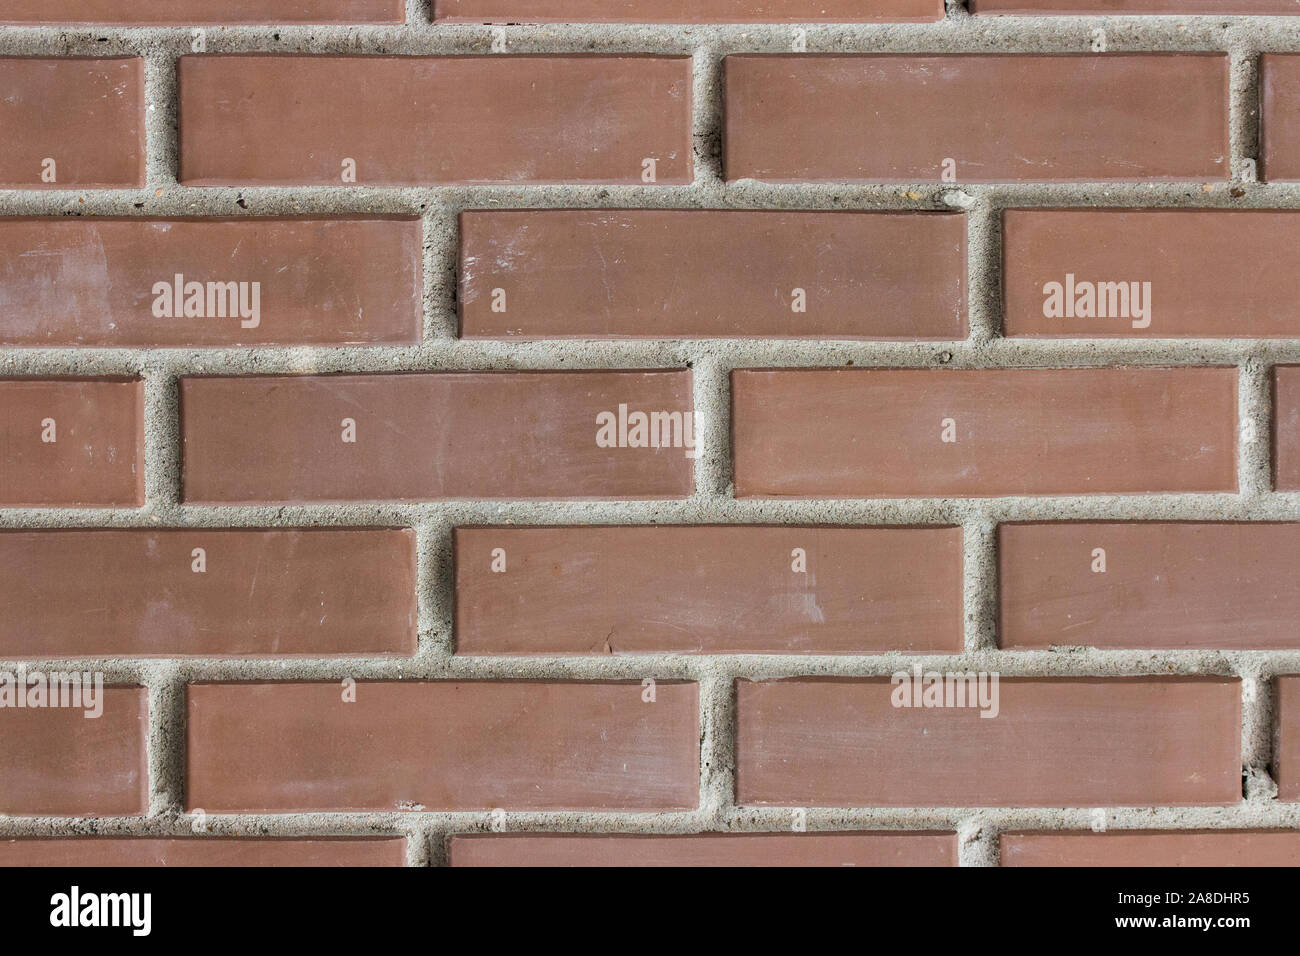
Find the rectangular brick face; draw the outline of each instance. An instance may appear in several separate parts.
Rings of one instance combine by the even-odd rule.
[[[996,370],[741,370],[732,373],[735,488],[740,497],[884,497],[1033,495],[1235,491],[1236,369],[1225,367]]]
[[[348,867],[404,866],[406,840],[399,838],[328,838],[294,839],[207,837],[203,838],[96,838],[0,839],[0,866],[69,867],[245,867],[249,866]]]
[[[572,809],[641,810],[694,808],[699,794],[698,688],[694,683],[658,682],[651,702],[640,681],[600,683],[518,682],[365,682],[355,685],[355,700],[348,702],[338,683],[192,684],[188,690],[187,805],[212,811],[375,810],[549,810]]]
[[[688,371],[614,372],[455,373],[181,379],[184,498],[191,502],[221,502],[534,498],[577,499],[679,498],[692,493],[693,475],[686,430],[691,407],[691,377]],[[654,412],[655,438],[666,435],[661,447],[651,447],[648,425]]]
[[[270,185],[372,185],[501,183],[680,184],[692,181],[691,60],[687,57],[619,56],[447,56],[429,57],[232,55],[184,57],[179,62],[179,157],[181,182],[193,185],[253,184]],[[355,180],[343,178],[355,166]]]
[[[139,380],[13,379],[0,381],[0,507],[81,506],[85,507],[134,506],[143,503],[143,387]]]
[[[1294,254],[1300,243],[1300,212],[1276,210],[1220,211],[1204,210],[1007,210],[1003,215],[1004,333],[1009,336],[1141,338],[1178,337],[1300,337],[1300,316],[1293,305],[1300,297],[1300,274]]]
[[[433,0],[434,19],[455,22],[541,22],[694,23],[931,21],[942,19],[944,12],[943,0],[607,0]]]
[[[0,189],[129,187],[144,183],[143,62],[140,58],[26,58],[0,57],[0,130],[4,130],[4,149],[0,151]]]
[[[916,688],[882,679],[804,679],[737,683],[737,801],[744,805],[821,806],[1127,806],[1226,805],[1241,800],[1239,681],[1215,678],[1067,679],[1001,679],[996,717],[985,719],[977,707],[895,707],[892,699]]]
[[[965,221],[960,215],[794,212],[638,210],[536,210],[461,214],[460,334],[469,338],[770,336],[783,338],[928,339],[954,340],[965,337]]]
[[[1300,572],[1300,525],[1283,523],[1197,523],[1083,522],[1006,524],[999,527],[1000,646],[1010,649],[1040,649],[1055,645],[1118,648],[1155,648],[1300,649],[1300,637],[1292,624],[1300,614],[1300,593],[1294,584]]]
[[[143,687],[103,687],[94,702],[82,698],[83,708],[32,705],[36,684],[26,683],[26,707],[16,707],[12,695],[21,692],[14,681],[0,684],[0,696],[8,692],[10,699],[0,710],[0,813],[14,815],[93,816],[140,814],[147,810],[146,732],[147,692]],[[37,675],[16,671],[12,675],[29,679]],[[99,716],[87,716],[100,708]]]
[[[223,23],[236,24],[285,23],[401,23],[404,19],[404,0],[6,0],[5,8],[0,11],[0,24],[109,24],[150,25]]]
[[[0,531],[0,657],[63,658],[83,656],[287,655],[410,654],[415,650],[415,562],[413,532],[394,530],[243,531],[187,530]]]
[[[1295,802],[1300,801],[1300,676],[1288,675],[1275,679],[1275,742],[1273,776],[1278,785],[1278,798],[1284,801]]]
[[[1276,366],[1273,371],[1274,430],[1273,441],[1273,461],[1275,488],[1280,491],[1300,491],[1300,366]]]
[[[794,867],[869,866],[956,866],[956,835],[952,833],[838,832],[822,833],[703,834],[686,836],[542,834],[506,835],[481,834],[454,836],[450,841],[450,862],[452,866],[604,867],[741,866]],[[4,861],[3,846],[0,842],[0,862]]]
[[[724,171],[728,180],[874,182],[939,182],[949,171],[958,183],[1181,180],[1225,180],[1228,175],[1228,58],[1222,54],[1119,54],[1096,55],[734,55],[726,58]]]
[[[1276,16],[1300,13],[1293,0],[967,0],[968,9],[974,14],[1014,14],[1037,15],[1064,14],[1070,15],[1089,14],[1139,15],[1144,14],[1198,14],[1219,16],[1236,15],[1265,15]]]
[[[455,530],[457,652],[461,654],[604,654],[658,652],[707,653],[876,653],[889,650],[957,652],[962,648],[962,548],[960,528],[839,528],[825,527],[622,526],[538,528],[460,528]]]
[[[1300,181],[1300,120],[1296,117],[1300,106],[1300,55],[1264,54],[1259,60],[1261,157],[1259,173],[1262,178],[1275,181]]]
[[[1253,831],[1202,830],[1198,831],[1148,831],[1097,833],[1059,832],[1003,833],[1001,837],[1001,866],[1166,867],[1211,867],[1294,866],[1300,854],[1300,834],[1295,831]]]
[[[421,225],[414,219],[239,219],[235,220],[49,219],[0,219],[0,344],[16,346],[120,346],[139,347],[417,343],[421,334]]]

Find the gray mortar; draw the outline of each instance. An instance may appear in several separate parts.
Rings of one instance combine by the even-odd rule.
[[[0,55],[125,55],[145,57],[147,186],[138,190],[0,190],[0,215],[239,216],[384,213],[420,217],[424,228],[425,343],[416,347],[160,349],[0,349],[0,376],[141,375],[146,383],[146,504],[140,509],[0,509],[0,528],[119,527],[404,526],[417,531],[419,642],[414,658],[310,659],[96,659],[25,661],[29,669],[101,669],[110,680],[149,688],[149,812],[144,818],[0,817],[0,836],[89,834],[406,835],[409,865],[443,864],[448,834],[489,830],[487,812],[421,812],[185,815],[184,810],[184,684],[198,679],[491,679],[495,678],[686,679],[700,684],[701,784],[698,810],[666,813],[510,812],[504,829],[636,833],[789,830],[791,810],[734,805],[734,679],[811,675],[881,676],[910,667],[995,670],[1006,676],[1212,675],[1243,677],[1243,802],[1229,807],[1106,808],[1105,828],[1300,828],[1300,804],[1279,804],[1269,770],[1274,750],[1273,675],[1300,672],[1300,651],[1103,651],[1081,648],[1009,653],[996,649],[996,526],[999,521],[1071,519],[1298,520],[1300,495],[1271,491],[1269,378],[1274,364],[1300,362],[1299,340],[1015,341],[1000,339],[1000,213],[1009,206],[1300,208],[1300,184],[1223,183],[1045,184],[935,186],[724,183],[720,169],[722,56],[745,52],[789,52],[796,26],[691,26],[541,25],[504,27],[510,53],[653,53],[693,56],[695,183],[689,186],[565,186],[201,188],[177,186],[176,59],[190,52],[191,28],[0,28]],[[703,451],[695,462],[696,492],[684,500],[624,502],[468,501],[287,506],[211,507],[180,504],[177,380],[182,374],[553,368],[679,368],[689,366]],[[635,657],[455,658],[451,628],[451,528],[461,524],[649,523],[955,524],[964,530],[965,651],[947,656],[648,655]],[[912,343],[741,340],[462,342],[455,338],[457,215],[467,208],[611,207],[616,208],[965,210],[968,218],[969,336],[963,341]],[[1239,445],[1239,494],[969,499],[738,501],[733,496],[729,442],[731,369],[764,366],[848,366],[980,368],[1222,364],[1239,368],[1239,417],[1254,424],[1256,439]],[[1239,178],[1258,145],[1257,54],[1300,51],[1300,17],[972,17],[950,0],[947,19],[935,24],[805,25],[808,52],[1089,52],[1094,27],[1105,29],[1109,51],[1221,51],[1230,55],[1230,166]],[[251,51],[377,54],[489,54],[494,28],[474,25],[432,26],[426,0],[408,0],[407,26],[204,27],[207,54]],[[1087,830],[1099,824],[1089,808],[808,808],[807,829],[956,829],[962,866],[997,865],[999,832],[1017,828]]]

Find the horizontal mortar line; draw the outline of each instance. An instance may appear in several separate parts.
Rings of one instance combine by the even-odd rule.
[[[1101,650],[1089,648],[1069,650],[984,650],[945,654],[889,652],[852,655],[818,655],[709,653],[691,654],[656,652],[602,655],[364,657],[155,658],[129,657],[41,659],[0,657],[0,668],[33,672],[75,671],[101,673],[106,682],[148,687],[160,682],[255,681],[276,683],[358,681],[624,681],[635,683],[647,677],[665,681],[754,680],[831,677],[856,679],[883,678],[920,666],[924,672],[995,671],[1002,679],[1215,677],[1234,679],[1300,672],[1300,649],[1275,650]],[[165,665],[166,678],[156,676]]]
[[[720,371],[793,368],[922,369],[1106,369],[1121,364],[1151,367],[1241,366],[1252,361],[1266,366],[1300,362],[1300,339],[1134,339],[994,337],[990,340],[896,341],[833,339],[583,339],[573,338],[510,340],[439,338],[412,345],[248,346],[143,348],[56,346],[0,346],[0,377],[161,375],[175,377],[340,374],[369,374],[429,372],[684,370],[707,359]]]
[[[16,529],[63,528],[137,528],[141,529],[282,526],[359,527],[382,526],[412,527],[422,521],[441,520],[464,524],[539,525],[561,523],[616,526],[642,523],[729,524],[747,523],[952,526],[971,521],[1012,522],[1083,521],[1292,521],[1300,519],[1300,492],[1267,492],[1249,497],[1233,494],[1157,494],[1145,495],[977,498],[827,499],[738,499],[707,496],[694,499],[627,501],[530,501],[510,500],[398,502],[324,502],[309,504],[209,505],[165,505],[152,509],[38,508],[0,508],[0,528]]]

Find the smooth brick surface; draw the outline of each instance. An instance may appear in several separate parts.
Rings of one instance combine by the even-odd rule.
[[[179,63],[180,180],[187,184],[342,185],[343,159],[355,160],[357,185],[444,183],[642,183],[643,159],[654,159],[657,184],[689,183],[692,179],[691,60],[686,57],[614,56],[450,56],[428,57],[236,56],[184,56]]]
[[[421,225],[417,219],[239,219],[229,220],[51,219],[0,219],[0,344],[23,346],[229,346],[247,344],[325,344],[417,343],[421,335]]]
[[[1274,456],[1273,463],[1276,489],[1282,491],[1300,491],[1300,366],[1276,366],[1273,371],[1274,428],[1273,445]]]
[[[637,810],[693,808],[698,802],[699,745],[697,684],[659,681],[654,702],[644,702],[640,681],[600,683],[518,681],[514,682],[359,682],[354,703],[343,702],[339,683],[192,684],[188,690],[187,806],[217,810],[387,810],[588,809]]]
[[[1294,586],[1300,571],[1300,525],[1288,523],[1196,523],[1086,522],[1006,524],[999,527],[1000,646],[1021,649],[1084,645],[1105,648],[1219,648],[1236,650],[1300,648],[1300,634],[1294,623],[1300,616],[1300,590]]]
[[[737,683],[737,801],[743,805],[822,806],[1117,806],[1232,804],[1241,799],[1239,682],[1218,678],[1062,679],[1002,679],[998,715],[986,720],[976,708],[894,708],[890,698],[896,689],[887,679],[804,679]]]
[[[0,866],[79,867],[249,867],[350,867],[403,866],[405,862],[405,840],[401,838],[320,838],[295,839],[207,837],[203,838],[95,838],[13,839],[0,841]]]
[[[1260,57],[1259,66],[1260,101],[1260,137],[1261,159],[1259,173],[1262,179],[1278,181],[1300,181],[1300,119],[1297,115],[1300,110],[1300,55],[1266,54]]]
[[[1283,801],[1300,802],[1300,676],[1286,675],[1275,679],[1275,747],[1273,761],[1273,776],[1278,785],[1278,798]]]
[[[97,717],[86,717],[86,709],[0,706],[0,813],[14,815],[103,816],[145,813],[147,809],[146,744],[147,691],[141,687],[103,687],[101,715]],[[29,702],[33,685],[28,685]]]
[[[309,655],[412,654],[415,649],[415,561],[413,532],[396,530],[284,531],[166,530],[0,532],[0,657]]]
[[[182,379],[181,389],[185,500],[223,502],[467,498],[626,498],[685,497],[693,489],[692,462],[684,448],[598,447],[597,415],[626,403],[629,411],[691,411],[689,371],[638,372],[435,373],[431,374]],[[356,422],[356,443],[342,442],[344,418]]]
[[[1274,16],[1300,13],[1295,0],[967,0],[968,9],[974,14],[1010,14],[1037,15],[1060,14],[1075,15],[1104,13],[1116,15],[1165,14],[1242,15],[1265,15]]]
[[[0,12],[0,24],[129,24],[133,25],[206,23],[252,24],[263,23],[402,23],[404,18],[404,0],[7,0]]]
[[[657,526],[653,527],[459,528],[455,530],[457,652],[463,654],[602,654],[676,651],[690,653],[876,653],[892,649],[957,653],[962,647],[962,538],[960,528],[890,528]],[[493,572],[495,549],[505,551],[505,572]]]
[[[536,210],[461,214],[460,333],[470,338],[759,336],[954,340],[965,337],[965,218],[958,215],[857,213],[640,210]],[[504,291],[506,312],[495,311],[497,289]]]
[[[1295,255],[1300,245],[1300,212],[1277,210],[1220,211],[1196,210],[1010,210],[1004,212],[1004,333],[1009,336],[1150,338],[1155,337],[1300,337],[1300,272]],[[1044,290],[1052,282],[1061,289]]]
[[[939,182],[945,159],[955,160],[956,182],[1222,180],[1228,176],[1228,58],[1222,54],[1116,54],[1072,55],[734,55],[726,58],[724,168],[728,180],[882,182]]]
[[[143,502],[143,387],[139,380],[13,379],[0,381],[0,506],[135,506]]]
[[[143,102],[144,98],[143,60],[136,58],[24,58],[0,57],[0,128],[5,141],[0,153],[0,188],[132,187],[143,184],[144,164]],[[46,159],[53,159],[54,183],[42,180]]]
[[[1188,867],[1295,866],[1300,863],[1300,834],[1295,831],[1243,831],[1204,830],[1191,832],[1157,831],[1094,833],[1055,832],[1005,833],[1000,836],[1002,866],[1044,866]]]
[[[718,867],[761,866],[771,867],[820,866],[956,866],[956,834],[944,833],[843,832],[818,833],[705,834],[680,836],[585,836],[576,834],[462,835],[451,838],[449,854],[451,866],[593,866],[614,867],[635,866],[658,867],[689,866]]]
[[[740,370],[732,373],[736,495],[743,497],[854,497],[973,496],[1235,491],[1236,369],[1225,367],[996,370]],[[946,420],[952,420],[955,442],[943,442]]]
[[[435,19],[456,22],[608,22],[631,23],[664,22],[672,23],[811,22],[931,21],[941,19],[944,13],[943,0],[433,0]]]

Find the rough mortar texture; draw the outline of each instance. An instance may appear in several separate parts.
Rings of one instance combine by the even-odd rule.
[[[484,54],[502,30],[510,53],[655,53],[693,56],[695,183],[688,186],[491,186],[416,188],[197,188],[177,185],[175,60],[191,52],[192,28],[0,28],[0,55],[132,55],[146,58],[147,185],[129,190],[0,191],[0,216],[135,216],[387,213],[422,216],[424,226],[425,342],[416,348],[0,349],[0,377],[141,374],[146,382],[146,505],[139,510],[0,509],[2,528],[137,527],[410,526],[418,534],[419,650],[414,658],[335,661],[197,659],[76,661],[111,680],[148,686],[151,812],[144,818],[0,818],[0,836],[78,834],[407,835],[409,865],[444,864],[448,834],[491,830],[490,814],[432,812],[184,815],[184,683],[196,679],[678,678],[701,684],[701,792],[698,810],[672,813],[506,813],[504,830],[661,833],[790,830],[789,809],[736,807],[733,797],[734,679],[803,675],[887,675],[921,661],[927,668],[997,671],[1004,675],[1232,674],[1243,678],[1243,801],[1232,807],[1107,809],[1106,829],[1300,828],[1300,804],[1279,804],[1268,768],[1273,754],[1271,676],[1300,671],[1300,651],[997,651],[994,632],[996,592],[995,524],[1033,519],[1300,520],[1300,495],[1270,491],[1268,378],[1273,364],[1300,362],[1300,340],[1008,340],[1000,337],[1000,210],[1010,207],[1099,207],[1300,208],[1300,184],[1256,183],[1247,171],[1258,149],[1257,56],[1264,52],[1300,52],[1300,17],[973,17],[951,0],[944,20],[931,24],[774,26],[432,25],[426,0],[408,0],[407,24],[399,26],[207,27],[206,53]],[[696,492],[689,500],[609,503],[461,502],[222,507],[180,505],[178,377],[184,374],[543,368],[668,368],[690,366],[702,452],[696,460]],[[959,524],[965,532],[965,653],[952,656],[682,656],[469,659],[451,656],[451,529],[458,524],[650,523]],[[455,338],[457,215],[465,209],[594,207],[965,210],[968,215],[969,337],[948,343],[738,340],[483,342]],[[1090,52],[1097,28],[1105,31],[1107,52],[1218,51],[1230,54],[1232,184],[862,185],[724,183],[720,170],[721,58],[732,53],[789,52],[799,30],[805,32],[808,53]],[[907,500],[741,501],[732,497],[728,372],[739,367],[851,366],[986,368],[1113,365],[1230,365],[1239,368],[1239,418],[1258,437],[1238,444],[1238,494]],[[996,865],[999,832],[1010,829],[1090,829],[1099,825],[1092,809],[808,809],[807,829],[956,829],[962,866]],[[30,669],[71,668],[73,661],[25,661]]]

